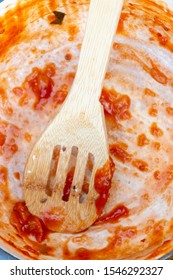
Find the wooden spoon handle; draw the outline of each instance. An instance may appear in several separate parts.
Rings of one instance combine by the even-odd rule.
[[[75,81],[75,85],[82,83],[82,88],[89,89],[91,85],[92,90],[91,94],[92,94],[91,98],[93,98],[93,87],[96,91],[95,93],[98,100],[102,87],[103,81],[105,74],[110,52],[117,27],[119,20],[124,0],[91,0],[90,5],[89,15],[84,39],[81,51],[79,63]],[[84,94],[82,90],[80,94]]]

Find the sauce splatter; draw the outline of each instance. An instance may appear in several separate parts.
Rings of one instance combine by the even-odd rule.
[[[140,134],[137,139],[137,142],[138,146],[142,147],[148,145],[150,141],[149,140],[146,136],[145,134]]]
[[[154,122],[151,126],[150,129],[150,133],[155,137],[161,137],[163,135],[163,131],[158,127],[157,123]]]
[[[42,110],[42,108],[47,102],[51,95],[53,89],[54,83],[51,77],[55,75],[55,65],[53,68],[53,64],[49,64],[42,70],[38,68],[33,68],[32,73],[26,77],[25,82],[24,80],[23,87],[24,89],[27,94],[30,94],[35,96],[34,109],[37,110]]]
[[[173,116],[173,108],[171,107],[167,107],[166,110],[167,113],[171,116]]]
[[[155,103],[151,105],[151,107],[148,112],[150,116],[155,117],[158,115],[157,103],[156,105]]]
[[[14,176],[16,180],[20,180],[20,173],[18,172],[14,172]]]
[[[148,165],[145,161],[138,159],[134,160],[133,159],[132,165],[138,169],[143,172],[147,172],[148,170]]]

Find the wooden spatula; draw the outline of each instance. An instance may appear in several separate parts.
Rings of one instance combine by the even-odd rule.
[[[51,222],[46,224],[49,228],[59,232],[79,232],[89,227],[98,217],[98,213],[95,202],[98,196],[98,194],[94,186],[94,180],[96,171],[104,166],[109,160],[109,156],[103,110],[99,100],[100,95],[112,44],[118,23],[123,3],[123,0],[91,0],[89,15],[86,31],[81,51],[77,73],[71,90],[64,104],[61,109],[42,135],[34,147],[29,157],[24,174],[24,197],[28,208],[31,213],[41,217],[46,221]],[[88,180],[89,187],[86,192],[84,180]],[[69,179],[68,174],[74,170],[74,176]],[[67,184],[71,179],[72,183],[70,189]]]

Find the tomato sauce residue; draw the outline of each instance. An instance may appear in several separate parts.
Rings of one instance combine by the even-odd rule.
[[[145,161],[138,159],[134,160],[133,159],[132,165],[138,169],[143,172],[147,172],[148,170],[148,165]]]
[[[160,146],[162,145],[158,142],[153,142],[153,144],[152,144],[154,148],[158,151],[160,150]]]
[[[110,115],[115,117],[116,120],[120,120],[122,121],[129,120],[131,117],[130,109],[131,101],[129,96],[118,93],[114,90],[113,89],[109,90],[105,88],[102,91],[101,98],[100,96],[100,101],[106,113],[110,114]]]
[[[158,115],[157,103],[156,105],[155,103],[153,104],[152,105],[148,112],[150,116],[155,117]]]
[[[173,116],[173,108],[171,107],[167,107],[166,110],[167,113],[171,116]]]
[[[74,252],[70,251],[68,246],[68,242],[65,243],[63,251],[64,259],[71,260],[89,260],[98,259],[96,260],[103,259],[114,259],[115,254],[112,250],[112,248],[118,249],[119,246],[125,242],[129,240],[134,238],[137,234],[137,230],[135,226],[133,227],[123,227],[119,226],[119,227],[115,229],[114,235],[110,238],[109,237],[109,242],[107,246],[101,249],[87,249],[82,247],[78,249]]]
[[[26,206],[24,202],[17,202],[14,206],[10,217],[10,221],[11,225],[15,227],[18,233],[22,235],[27,236],[31,235],[34,236],[37,241],[37,242],[41,243],[46,237],[48,232],[42,220],[35,216],[31,215]]]
[[[8,184],[8,172],[7,168],[1,165],[0,166],[0,186],[7,186]]]
[[[122,144],[123,143],[118,143],[116,144],[112,144],[109,146],[110,152],[111,154],[115,156],[117,160],[121,161],[122,163],[129,162],[131,161],[132,157],[132,155],[127,152],[127,146]]]
[[[156,181],[157,181],[162,184],[165,188],[166,187],[173,181],[173,165],[171,165],[166,171],[162,171],[162,172],[158,170],[155,171],[153,175]]]
[[[98,225],[108,223],[116,223],[119,219],[123,217],[127,217],[129,213],[129,212],[128,208],[123,205],[118,205],[120,206],[117,206],[108,213],[100,217],[99,218],[94,224],[94,225]]]
[[[95,189],[96,191],[99,195],[95,202],[97,211],[97,214],[100,215],[109,197],[109,191],[111,187],[111,182],[115,168],[115,166],[111,158],[110,157],[110,161],[106,163],[103,167],[97,170],[95,177],[94,183]]]
[[[30,94],[35,96],[34,109],[37,110],[42,110],[43,107],[47,102],[51,95],[53,89],[54,83],[52,79],[52,78],[55,74],[55,66],[52,62],[43,69],[42,70],[36,67],[34,68],[33,69],[31,74],[27,76],[23,84],[23,87],[25,94]],[[25,100],[25,96],[24,94],[24,98]]]
[[[18,172],[14,172],[14,174],[13,174],[16,180],[20,180],[20,173]]]
[[[145,88],[144,93],[146,96],[156,97],[157,95],[155,92],[148,88]]]
[[[171,40],[170,36],[168,36],[167,32],[164,32],[169,30],[165,30],[165,31],[161,33],[162,32],[159,32],[153,28],[149,28],[149,30],[153,37],[151,37],[158,41],[160,45],[172,52],[173,52],[173,42],[171,42]]]
[[[8,159],[9,160],[18,150],[18,146],[16,143],[16,138],[18,138],[20,131],[15,125],[7,123],[8,122],[2,121],[0,124],[0,155],[4,154],[4,158]]]
[[[67,88],[64,84],[64,86],[61,86],[61,88],[57,90],[55,94],[54,94],[52,98],[53,100],[54,105],[55,103],[55,107],[60,104],[62,104],[67,96],[68,92],[68,86]]]
[[[0,132],[0,146],[3,146],[5,143],[6,139],[6,135]]]
[[[26,132],[24,135],[25,140],[29,143],[31,142],[32,136],[30,133]]]
[[[5,91],[1,86],[0,88],[0,101],[2,102],[3,106],[7,100],[7,95]]]
[[[150,141],[149,140],[146,136],[145,134],[140,134],[137,139],[137,142],[138,146],[142,147],[149,144]]]
[[[71,185],[72,187],[72,183],[74,175],[75,167],[72,167],[70,171],[68,172],[64,188],[63,193],[62,200],[67,201],[69,200]]]
[[[151,134],[156,137],[161,137],[163,135],[163,131],[158,127],[157,123],[154,122],[151,126],[150,129]]]

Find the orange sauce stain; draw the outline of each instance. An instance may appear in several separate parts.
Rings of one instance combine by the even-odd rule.
[[[158,142],[153,142],[153,146],[158,152],[160,149],[161,144]]]
[[[146,96],[156,97],[157,95],[155,92],[148,88],[145,88],[144,93]]]
[[[8,172],[7,168],[1,165],[0,166],[0,184],[4,186],[8,184]]]
[[[0,146],[3,146],[5,143],[6,139],[6,135],[0,132]]]
[[[66,79],[69,86],[71,86],[73,83],[76,73],[75,72],[71,72],[67,74],[65,78]]]
[[[142,147],[149,144],[150,141],[149,140],[146,136],[145,134],[142,134],[138,136],[137,141],[138,146]]]
[[[57,3],[54,1],[47,1],[47,2],[46,6],[44,0],[36,1],[38,0],[29,0],[26,2],[17,2],[17,3],[14,8],[11,9],[7,11],[4,15],[5,16],[0,17],[0,31],[3,35],[1,39],[0,50],[0,54],[3,55],[7,53],[14,46],[23,41],[31,35],[27,33],[26,33],[25,29],[28,24],[29,24],[31,17],[33,22],[39,18],[43,18],[48,14],[50,14],[50,11],[54,11],[57,7]]]
[[[61,88],[57,90],[55,94],[53,95],[52,99],[55,106],[56,106],[63,103],[67,96],[68,92],[67,90],[63,90],[62,86]]]
[[[167,85],[168,81],[168,79],[166,75],[158,69],[158,68],[151,60],[152,66],[152,67],[149,71],[146,66],[145,68],[144,66],[144,68],[153,78],[154,79],[159,83],[165,85]]]
[[[112,144],[108,147],[110,148],[110,153],[115,156],[117,160],[121,161],[122,163],[129,162],[131,161],[132,157],[133,156],[126,151],[127,149],[128,148],[120,143],[116,143],[118,144]]]
[[[110,114],[110,115],[115,117],[116,120],[121,120],[123,121],[128,120],[131,118],[130,109],[131,101],[129,96],[127,95],[123,95],[119,93],[112,89],[110,90],[104,88],[102,91],[101,98],[100,96],[100,101],[106,113]]]
[[[70,61],[72,59],[72,55],[68,53],[68,54],[65,55],[65,60]]]
[[[173,178],[173,165],[171,165],[171,167],[170,165],[166,171],[161,171],[163,172],[156,170],[153,175],[156,181],[159,181],[160,187],[164,187],[164,188],[168,186],[171,182],[172,184]]]
[[[155,176],[153,177],[157,180],[160,180],[161,178],[161,172],[159,171],[155,171],[153,175]]]
[[[14,177],[18,180],[20,180],[20,173],[18,172],[14,172]]]
[[[79,33],[79,29],[77,25],[71,24],[70,24],[68,28],[69,37],[69,41],[73,41],[74,40],[76,35]]]
[[[160,46],[161,46],[167,49],[172,52],[173,52],[173,42],[172,44],[171,39],[166,32],[161,33],[156,30],[153,28],[149,28],[149,30],[155,40],[159,42]],[[165,31],[167,31],[166,29]]]
[[[150,132],[153,136],[157,137],[161,137],[163,135],[163,131],[158,127],[157,123],[154,122],[151,126],[150,128]]]
[[[156,105],[155,103],[151,105],[151,107],[148,112],[150,116],[155,117],[158,115],[157,103]]]
[[[74,252],[71,252],[68,247],[68,243],[66,242],[64,246],[63,251],[64,259],[73,260],[92,260],[97,259],[95,260],[104,259],[114,259],[114,254],[112,249],[115,248],[119,249],[118,248],[122,243],[132,239],[137,235],[137,230],[135,226],[133,227],[121,227],[121,226],[115,229],[114,235],[110,238],[109,237],[109,242],[107,246],[101,249],[90,249],[82,248],[82,247],[78,249]]]
[[[148,165],[145,161],[138,159],[134,160],[133,159],[132,165],[138,169],[143,172],[147,172],[148,170]]]
[[[7,99],[7,95],[5,91],[1,86],[0,89],[0,99],[3,105],[4,105],[8,98]]]
[[[15,95],[19,97],[21,97],[22,96],[24,92],[22,88],[20,87],[14,87],[16,88],[12,88],[14,89],[12,90]]]
[[[173,116],[173,108],[171,107],[167,107],[166,110],[167,113],[171,116]]]
[[[0,166],[0,189],[4,195],[4,198],[2,198],[6,201],[9,201],[10,197],[9,199],[8,184],[8,170],[5,166],[1,165]]]
[[[19,130],[16,126],[9,124],[5,122],[1,122],[0,125],[0,130],[1,136],[4,135],[1,139],[0,151],[0,155],[2,155],[5,157],[3,158],[10,159],[18,150],[18,146],[16,143],[15,137],[16,138],[18,138],[19,134]]]
[[[45,105],[50,97],[52,92],[54,83],[50,75],[51,72],[45,72],[45,70],[41,70],[37,68],[33,68],[33,69],[32,73],[28,76],[27,76],[23,85],[25,91],[29,93],[30,92],[35,96],[34,109],[37,110],[42,110],[43,105]]]
[[[121,14],[121,15],[118,26],[117,31],[118,34],[120,34],[124,33],[125,29],[124,28],[124,24],[125,22],[128,18],[130,14],[127,12],[123,11]]]
[[[26,132],[24,135],[25,140],[30,143],[32,138],[32,137],[30,133]]]

